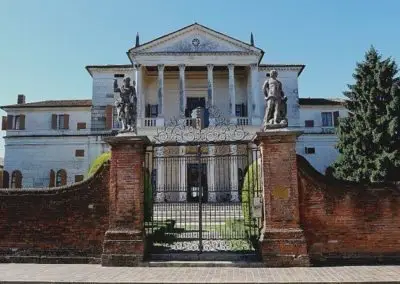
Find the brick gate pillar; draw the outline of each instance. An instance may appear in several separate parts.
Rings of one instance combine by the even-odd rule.
[[[299,223],[299,207],[298,184],[296,156],[296,138],[302,133],[297,131],[283,130],[284,129],[257,133],[255,141],[260,147],[262,163],[263,210],[263,227],[260,239],[260,246],[262,258],[266,266],[276,267],[287,266],[309,266],[309,260],[305,238]]]
[[[137,266],[142,262],[144,254],[144,169],[145,148],[149,141],[147,137],[129,136],[117,136],[106,138],[105,141],[111,145],[111,160],[109,194],[110,195],[109,218],[109,227],[105,234],[103,246],[102,263],[103,266]]]

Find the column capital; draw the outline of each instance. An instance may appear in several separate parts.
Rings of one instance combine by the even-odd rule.
[[[137,70],[141,67],[141,64],[133,64],[133,68]]]
[[[252,71],[256,70],[257,67],[258,69],[258,64],[256,63],[252,63],[254,64],[250,64],[250,67]]]
[[[180,71],[184,71],[186,66],[184,65],[186,64],[179,64],[178,66]]]
[[[228,67],[229,71],[233,71],[235,66],[233,63],[231,63],[226,66]]]
[[[213,70],[214,65],[212,64],[208,64],[206,65],[209,72]]]
[[[163,64],[158,64],[157,67],[158,67],[158,71],[160,72],[164,71],[165,65]]]

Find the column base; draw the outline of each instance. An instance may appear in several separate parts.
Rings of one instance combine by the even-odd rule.
[[[101,266],[139,266],[142,264],[144,255],[144,242],[143,233],[139,231],[129,230],[110,230],[106,232],[104,241],[103,246],[103,253],[101,257]]]
[[[260,240],[260,249],[263,263],[268,267],[307,267],[311,265],[307,251],[307,246],[303,231],[302,229],[280,229],[268,228],[264,230],[263,229]]]

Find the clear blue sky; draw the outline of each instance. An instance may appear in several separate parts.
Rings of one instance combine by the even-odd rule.
[[[385,56],[391,56],[399,62],[400,52],[399,20],[400,1],[340,0],[329,1],[317,0],[255,1],[231,0],[140,0],[117,1],[85,0],[0,0],[0,105],[15,103],[17,94],[24,93],[29,101],[52,99],[78,99],[91,97],[91,79],[84,66],[94,64],[123,64],[130,63],[125,52],[134,45],[136,32],[140,32],[140,41],[144,42],[196,22],[244,41],[249,41],[250,31],[254,33],[256,45],[266,51],[263,63],[301,63],[307,65],[299,80],[299,96],[304,97],[340,97],[347,83],[351,83],[355,62],[360,60],[372,43]],[[4,145],[0,141],[0,156],[3,155]]]

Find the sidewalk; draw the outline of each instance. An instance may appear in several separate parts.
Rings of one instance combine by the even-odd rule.
[[[296,282],[309,283],[359,283],[363,282],[400,283],[400,266],[358,266],[336,267],[294,268],[248,268],[226,267],[139,267],[135,268],[127,267],[103,267],[99,265],[74,264],[70,265],[66,264],[0,264],[0,283],[7,283],[292,283]]]

